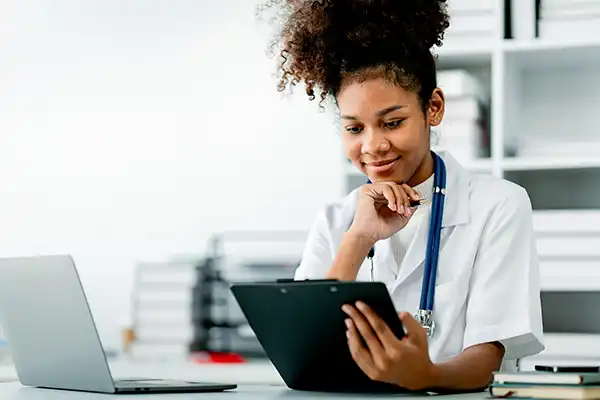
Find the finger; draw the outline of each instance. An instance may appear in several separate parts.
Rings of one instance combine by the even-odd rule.
[[[404,327],[407,338],[412,341],[419,343],[427,342],[427,336],[424,328],[420,324],[417,320],[415,320],[411,314],[406,312],[399,313],[399,317]]]
[[[421,197],[413,188],[406,184],[403,184],[401,185],[405,192],[409,197],[412,200],[417,201],[421,199]]]
[[[385,353],[382,345],[369,323],[363,315],[363,314],[353,307],[345,304],[343,309],[350,318],[352,322],[364,340],[367,347],[373,357],[380,357]]]
[[[386,352],[388,352],[395,348],[399,342],[397,338],[386,323],[369,307],[363,302],[358,301],[357,306],[358,310],[362,313],[372,328],[378,338],[382,344]]]
[[[381,186],[382,194],[388,202],[388,207],[393,211],[397,211],[397,207],[396,196],[394,192],[390,186],[386,184],[385,184]]]
[[[364,348],[359,334],[355,326],[350,319],[346,319],[346,324],[348,328],[347,334],[349,350],[353,359],[362,371],[369,377],[373,377],[377,371],[373,360],[367,349]]]
[[[402,200],[402,211],[399,211],[399,213],[407,217],[411,216],[412,214],[412,209],[411,209],[409,196],[407,194],[404,190],[403,186],[395,184],[394,185],[398,191],[400,196]]]
[[[404,214],[406,211],[406,207],[410,206],[407,196],[399,185],[393,182],[388,183],[388,184],[395,194],[397,207],[396,211],[400,214]]]
[[[404,202],[405,207],[404,208],[404,212],[403,214],[408,217],[411,215],[412,215],[412,209],[410,205],[410,199],[409,197],[402,186],[398,186],[402,194]]]

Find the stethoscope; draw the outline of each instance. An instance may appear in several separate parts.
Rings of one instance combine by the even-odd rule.
[[[432,151],[434,163],[434,179],[430,223],[428,236],[424,271],[419,309],[414,317],[426,331],[428,336],[433,336],[435,328],[435,322],[433,318],[433,309],[435,289],[437,266],[439,253],[441,229],[445,195],[446,195],[446,170],[444,162],[436,153]],[[375,251],[374,246],[370,251],[368,255],[371,265],[371,281],[374,281],[373,264],[373,259]]]

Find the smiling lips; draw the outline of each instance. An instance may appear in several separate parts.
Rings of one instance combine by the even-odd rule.
[[[401,157],[391,159],[366,163],[366,168],[375,173],[379,174],[389,172],[393,170],[398,161]]]

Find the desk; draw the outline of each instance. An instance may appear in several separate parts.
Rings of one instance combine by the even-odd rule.
[[[211,399],[217,397],[230,398],[236,396],[240,399],[279,399],[290,398],[300,400],[318,398],[352,398],[387,399],[399,397],[406,399],[421,398],[429,396],[383,395],[361,395],[320,393],[293,391],[287,388],[272,365],[266,362],[254,362],[246,364],[220,365],[201,365],[184,362],[178,363],[155,363],[145,364],[120,361],[111,363],[111,370],[115,378],[126,377],[147,377],[212,381],[238,384],[238,389],[221,393],[142,394],[122,395],[115,395],[115,399],[158,400]],[[107,394],[102,394],[24,387],[17,381],[0,383],[0,399],[5,400],[94,400],[107,399]],[[488,393],[474,393],[476,394],[445,396],[435,396],[454,398],[480,400],[488,397]],[[0,374],[4,377],[15,376],[11,370],[5,368],[0,370]]]

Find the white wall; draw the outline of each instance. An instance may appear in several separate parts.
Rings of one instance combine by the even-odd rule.
[[[265,57],[267,27],[259,34],[251,0],[133,0],[41,1],[3,0],[0,22],[0,256],[70,252],[75,258],[105,345],[117,345],[120,320],[127,314],[132,268],[136,260],[156,260],[179,254],[199,253],[212,231],[228,229],[307,229],[323,203],[343,193],[340,149],[331,114],[320,114],[316,102],[308,102],[300,91],[294,100],[281,100],[273,79],[273,61]]]

